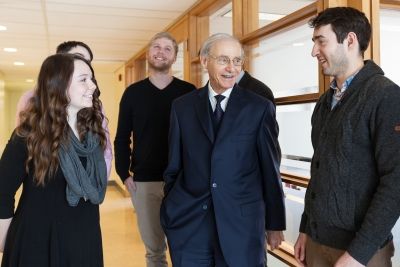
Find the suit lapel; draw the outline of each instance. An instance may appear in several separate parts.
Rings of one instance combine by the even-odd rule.
[[[195,104],[195,108],[201,125],[206,134],[212,143],[214,142],[214,132],[211,119],[210,116],[209,105],[208,87],[206,84],[206,86],[200,89],[199,88],[198,96],[199,96],[198,100]]]
[[[239,86],[235,84],[235,85],[230,95],[223,119],[222,119],[218,134],[216,140],[216,142],[231,132],[234,126],[233,124],[238,117],[240,112],[242,111],[246,103],[246,98],[243,94],[243,89]]]

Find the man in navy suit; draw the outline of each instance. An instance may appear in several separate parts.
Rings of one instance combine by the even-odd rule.
[[[209,74],[209,82],[205,87],[190,93],[174,101],[172,107],[169,140],[169,163],[164,175],[165,181],[165,196],[161,209],[161,221],[169,243],[171,258],[174,267],[224,266],[235,267],[263,267],[265,260],[265,233],[267,233],[267,241],[273,250],[280,245],[283,240],[282,232],[285,228],[285,209],[279,169],[277,131],[274,106],[272,102],[236,85],[235,81],[242,68],[244,57],[244,52],[238,40],[227,34],[215,34],[207,39],[200,52],[200,62]]]

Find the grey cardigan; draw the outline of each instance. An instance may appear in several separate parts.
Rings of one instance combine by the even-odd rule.
[[[379,248],[392,238],[391,231],[400,215],[400,88],[386,77],[380,67],[371,61],[366,61],[364,66],[355,77],[339,103],[331,111],[331,103],[333,90],[328,90],[319,100],[312,115],[312,141],[314,152],[311,167],[311,178],[306,194],[304,212],[301,219],[300,232],[306,233],[315,241],[321,244],[348,251],[353,258],[365,265]]]

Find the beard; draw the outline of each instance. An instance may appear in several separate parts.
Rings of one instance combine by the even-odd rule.
[[[161,62],[155,62],[152,60],[148,60],[148,62],[149,68],[153,69],[157,71],[162,72],[169,71],[173,63],[172,61],[168,61],[160,63]]]
[[[324,75],[333,76],[337,76],[345,72],[347,69],[349,65],[348,59],[345,54],[344,49],[342,46],[338,46],[334,53],[331,55],[330,59],[329,66],[323,70]]]

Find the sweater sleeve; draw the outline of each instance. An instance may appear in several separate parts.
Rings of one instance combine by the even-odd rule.
[[[13,217],[14,213],[15,198],[15,194],[22,182],[25,177],[26,177],[25,162],[27,158],[27,152],[26,145],[23,139],[15,135],[13,135],[6,146],[4,151],[0,160],[0,219],[4,219]]]
[[[299,232],[302,233],[306,233],[306,226],[308,218],[306,213],[304,212],[306,211],[304,211],[301,217],[300,225],[299,228]]]
[[[355,237],[348,248],[349,254],[358,261],[365,265],[384,242],[390,235],[391,231],[400,215],[400,152],[400,88],[395,85],[381,89],[381,99],[370,119],[371,137],[374,154],[378,175],[379,182],[361,226]]]
[[[131,146],[132,126],[132,112],[131,108],[133,100],[130,98],[129,87],[124,93],[121,99],[119,110],[118,122],[116,136],[114,141],[115,159],[115,165],[117,174],[118,174],[123,182],[130,176],[130,171],[129,173],[131,158]]]

